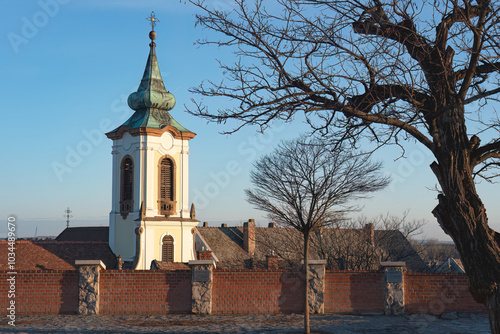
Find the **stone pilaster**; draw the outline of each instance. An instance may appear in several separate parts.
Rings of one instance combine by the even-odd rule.
[[[76,260],[74,265],[78,267],[79,275],[79,302],[78,313],[83,315],[92,314],[99,314],[99,275],[101,269],[106,269],[106,267],[102,261],[98,260]]]
[[[215,264],[213,260],[192,260],[188,263],[192,271],[192,313],[202,315],[212,314],[212,298],[213,276],[213,269],[215,268]]]
[[[384,272],[384,313],[387,315],[401,315],[405,313],[404,294],[404,284],[403,273],[405,272],[406,268],[405,262],[381,262],[381,268]]]
[[[324,302],[325,280],[325,274],[326,260],[309,260],[309,271],[308,275],[309,289],[308,299],[309,305],[309,309],[311,314],[324,314]]]

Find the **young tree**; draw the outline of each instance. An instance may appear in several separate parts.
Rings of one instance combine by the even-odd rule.
[[[249,124],[269,126],[273,120],[290,120],[298,112],[304,112],[314,129],[354,143],[361,138],[368,138],[379,145],[394,144],[403,146],[405,138],[416,141],[431,151],[435,159],[431,166],[439,184],[440,193],[433,213],[442,228],[455,242],[469,278],[473,297],[488,308],[492,333],[500,333],[500,235],[489,227],[485,208],[476,190],[476,179],[490,180],[499,174],[497,168],[500,164],[500,119],[490,104],[500,93],[500,47],[499,2],[487,0],[430,0],[414,1],[364,0],[332,1],[310,0],[278,0],[267,10],[259,0],[249,5],[243,0],[237,0],[231,12],[216,11],[204,5],[203,1],[191,0],[203,13],[197,16],[197,24],[221,34],[221,40],[200,42],[231,47],[240,59],[234,64],[220,63],[227,79],[219,84],[209,83],[193,90],[206,96],[225,96],[239,102],[239,107],[212,113],[200,105],[190,112],[220,123],[232,119],[240,122],[239,127]]]
[[[355,208],[347,205],[349,201],[365,196],[369,193],[382,189],[388,184],[388,179],[377,174],[382,165],[370,163],[368,156],[351,156],[349,151],[345,151],[339,146],[333,152],[324,145],[303,140],[296,140],[281,143],[277,149],[272,153],[263,157],[255,163],[251,175],[251,179],[254,189],[246,190],[247,200],[258,209],[267,213],[268,217],[279,225],[293,227],[303,235],[304,283],[304,324],[306,332],[309,333],[308,273],[309,241],[311,233],[336,221],[338,216]]]

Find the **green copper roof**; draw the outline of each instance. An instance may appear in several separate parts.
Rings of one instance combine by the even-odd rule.
[[[175,96],[166,90],[162,79],[155,51],[156,44],[154,43],[155,33],[152,38],[150,45],[150,51],[144,73],[140,84],[137,91],[129,95],[128,100],[128,106],[136,112],[121,126],[126,126],[128,129],[147,128],[161,129],[167,126],[171,126],[182,132],[191,132],[176,121],[169,113],[175,106]],[[119,129],[114,129],[113,132]]]
[[[175,128],[181,132],[192,132],[187,129],[181,125],[165,110],[150,108],[145,109],[141,109],[136,111],[122,126],[125,126],[129,129],[142,128],[148,128],[161,129],[167,126],[171,126]]]

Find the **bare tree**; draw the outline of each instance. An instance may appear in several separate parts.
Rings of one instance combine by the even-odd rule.
[[[332,152],[327,146],[305,140],[297,140],[280,143],[277,149],[272,153],[263,157],[256,162],[251,173],[251,179],[254,189],[246,190],[247,200],[258,209],[267,213],[268,217],[279,225],[293,227],[303,235],[304,281],[305,292],[304,313],[304,323],[307,334],[309,332],[308,273],[309,243],[311,233],[329,225],[336,221],[338,216],[355,208],[348,205],[351,200],[365,196],[369,193],[382,189],[388,184],[388,179],[377,174],[382,164],[370,163],[368,155],[356,156],[351,156],[349,151],[345,151],[340,147]]]
[[[327,259],[327,269],[332,270],[338,269],[343,270],[378,270],[382,261],[406,261],[408,270],[418,272],[428,272],[428,267],[421,255],[427,255],[427,243],[413,242],[413,238],[419,235],[425,222],[421,220],[408,221],[406,213],[401,217],[386,215],[373,218],[360,217],[355,219],[338,219],[326,228],[317,229],[310,234],[309,253],[312,258]],[[303,236],[295,228],[282,228],[274,233],[262,233],[255,241],[268,252],[272,250],[276,256],[284,260],[283,264],[292,267],[296,266],[303,258]]]
[[[203,13],[197,16],[197,24],[221,34],[221,40],[199,42],[230,47],[239,58],[235,64],[220,63],[227,79],[219,84],[208,82],[193,90],[205,96],[225,96],[239,102],[238,107],[213,113],[200,104],[190,112],[217,122],[232,120],[240,121],[238,128],[247,124],[257,124],[264,128],[276,120],[291,120],[297,112],[303,112],[315,130],[332,135],[332,139],[357,143],[360,138],[368,138],[374,143],[404,145],[405,140],[415,140],[431,151],[435,159],[431,166],[439,184],[440,193],[433,213],[442,228],[455,242],[469,278],[473,297],[488,308],[492,333],[500,333],[500,235],[489,227],[485,208],[476,190],[476,179],[494,180],[500,165],[500,119],[490,104],[496,100],[500,91],[500,60],[499,2],[487,0],[435,0],[409,1],[360,0],[338,1],[304,0],[279,0],[266,9],[261,1],[251,2],[237,0],[231,13],[212,10],[201,1],[191,0]]]
[[[424,261],[432,265],[441,264],[450,258],[459,259],[460,257],[456,248],[454,244],[450,243],[443,242],[433,238],[425,240],[413,241],[414,248],[420,253]]]
[[[410,242],[411,238],[421,233],[421,228],[426,222],[417,220],[407,221],[406,214],[402,217],[386,215],[371,219],[364,217],[341,221],[335,224],[333,228],[316,232],[312,239],[312,250],[327,260],[331,267],[337,267],[342,270],[377,270],[383,261],[406,261],[409,269],[413,271],[427,271],[427,266],[417,251]]]

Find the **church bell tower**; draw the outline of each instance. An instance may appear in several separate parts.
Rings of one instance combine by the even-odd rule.
[[[149,33],[150,49],[145,70],[137,91],[128,96],[128,106],[135,111],[126,122],[116,129],[106,134],[113,142],[112,208],[110,213],[109,244],[114,253],[122,256],[123,260],[133,262],[133,269],[149,269],[153,260],[169,262],[187,262],[194,259],[193,239],[192,230],[199,222],[195,219],[194,208],[189,209],[188,196],[188,171],[189,141],[196,135],[178,123],[169,113],[175,107],[175,97],[166,90],[161,76],[155,51],[157,35],[153,28],[156,20],[153,12],[150,18],[153,30]]]

